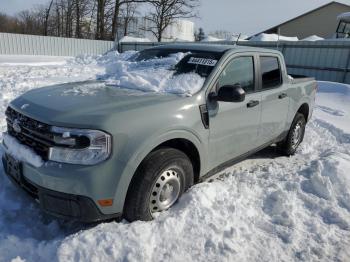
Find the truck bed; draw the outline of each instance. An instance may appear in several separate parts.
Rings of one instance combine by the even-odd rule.
[[[288,74],[291,78],[291,79],[292,84],[297,84],[311,81],[315,81],[315,78],[311,77],[309,77],[301,75]]]

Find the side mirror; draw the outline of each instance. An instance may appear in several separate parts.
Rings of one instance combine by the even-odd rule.
[[[243,102],[245,99],[245,92],[239,83],[234,85],[227,85],[220,87],[217,93],[217,95],[211,95],[210,98],[217,101],[228,102]]]

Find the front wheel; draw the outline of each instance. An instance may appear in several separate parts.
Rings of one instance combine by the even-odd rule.
[[[303,140],[305,132],[306,122],[305,118],[303,114],[297,113],[292,123],[291,127],[285,140],[278,144],[278,145],[283,153],[284,154],[288,156],[293,155],[294,155],[298,147]]]
[[[193,169],[192,164],[187,155],[180,151],[172,148],[161,148],[152,152],[151,152],[141,164],[136,173],[129,188],[124,210],[124,217],[129,221],[141,220],[145,221],[152,220],[156,212],[161,212],[170,208],[193,183]]]

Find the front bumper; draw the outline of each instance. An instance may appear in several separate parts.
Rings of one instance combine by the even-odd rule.
[[[16,179],[9,174],[8,171],[10,167],[6,166],[8,162],[5,158],[9,157],[5,154],[2,158],[2,160],[5,172],[11,181],[24,190],[31,196],[39,201],[41,208],[47,213],[51,215],[65,219],[74,220],[88,223],[112,219],[118,219],[121,217],[121,213],[113,214],[102,214],[93,200],[85,196],[64,193],[48,189],[40,186],[31,181],[20,172]]]

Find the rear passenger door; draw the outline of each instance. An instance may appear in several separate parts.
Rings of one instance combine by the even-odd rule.
[[[278,56],[273,54],[269,55],[259,55],[260,69],[260,85],[262,109],[261,120],[261,125],[259,137],[259,144],[263,144],[269,142],[282,134],[285,130],[286,123],[289,106],[289,99],[287,93],[287,85],[283,85],[283,78],[281,62]]]

